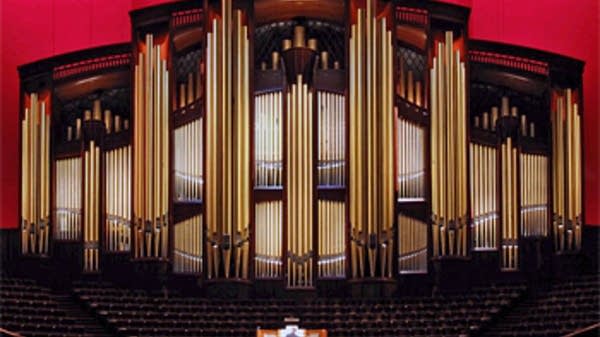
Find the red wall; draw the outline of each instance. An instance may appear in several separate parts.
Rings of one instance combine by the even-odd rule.
[[[129,10],[175,0],[116,0],[109,3],[102,0],[0,0],[0,89],[0,162],[0,228],[15,227],[18,222],[18,79],[16,67],[21,64],[58,54],[101,45],[128,41],[130,37]],[[598,108],[598,81],[600,74],[598,66],[599,52],[598,48],[599,10],[598,0],[549,0],[545,1],[531,0],[447,0],[452,2],[471,6],[470,34],[473,38],[493,40],[522,45],[567,55],[587,61],[584,76],[584,96],[586,195],[586,223],[600,224],[600,208],[594,207],[600,200],[600,178],[598,173],[600,166],[600,112]]]

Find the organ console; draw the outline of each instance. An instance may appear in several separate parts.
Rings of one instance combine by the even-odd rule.
[[[99,273],[126,260],[134,266],[159,265],[161,273],[204,279],[206,283],[275,284],[290,290],[322,290],[323,285],[383,283],[432,274],[434,264],[460,260],[474,270],[479,257],[491,256],[498,271],[513,272],[529,268],[535,242],[552,243],[552,252],[574,254],[581,250],[583,229],[582,122],[581,62],[541,51],[468,39],[468,9],[434,2],[362,0],[307,2],[308,11],[295,9],[278,0],[220,1],[185,1],[132,11],[133,41],[59,56],[21,67],[20,245],[23,256],[55,257],[61,262],[70,261],[82,272]]]

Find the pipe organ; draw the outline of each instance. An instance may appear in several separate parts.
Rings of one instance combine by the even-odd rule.
[[[204,119],[200,118],[192,122],[178,128],[174,132],[174,157],[175,200],[182,201],[203,201],[204,178],[203,173],[203,132],[202,127]]]
[[[444,42],[438,42],[436,46],[436,55],[433,59],[433,66],[430,72],[431,94],[431,140],[432,220],[433,256],[467,256],[467,168],[466,107],[465,64],[461,59],[461,50],[453,50],[454,37],[452,31],[446,31]]]
[[[507,135],[502,139],[500,160],[501,164],[501,184],[502,234],[501,249],[502,255],[502,268],[505,270],[514,270],[518,269],[519,256],[518,245],[519,231],[518,200],[517,181],[518,183],[517,170],[517,154],[518,150],[515,136],[507,131]],[[509,102],[507,97],[502,97],[501,117],[506,124],[512,119],[517,119],[517,108],[513,107],[509,110]]]
[[[21,169],[21,248],[23,254],[47,255],[50,235],[50,152],[50,116],[47,109],[49,98],[44,98],[37,93],[26,94],[27,105],[21,124],[21,142],[22,146]]]
[[[520,209],[521,235],[525,237],[534,236],[547,236],[549,220],[548,215],[548,159],[545,155],[521,153],[519,159],[521,183],[520,184]]]
[[[56,194],[54,222],[55,224],[54,238],[57,240],[78,240],[81,234],[82,190],[81,181],[82,183],[81,174],[82,170],[80,157],[63,159],[55,161],[56,169]]]
[[[571,89],[557,90],[553,96],[552,127],[552,150],[553,156],[552,169],[553,175],[552,179],[553,185],[553,229],[555,240],[555,250],[562,251],[581,250],[581,237],[583,221],[582,216],[582,187],[581,176],[582,172],[581,163],[581,120],[576,93]]]
[[[322,186],[345,186],[345,154],[346,150],[345,145],[345,96],[324,91],[317,91],[318,123],[318,184]]]
[[[497,249],[497,241],[498,211],[497,196],[498,190],[497,167],[497,159],[498,153],[495,147],[470,142],[470,193],[472,220],[471,224],[472,236],[472,246],[474,250],[480,250]],[[487,122],[484,128],[488,129]]]
[[[309,91],[308,84],[303,81],[302,75],[298,75],[295,83],[291,84],[287,96],[287,133],[287,155],[286,159],[288,170],[286,177],[287,209],[287,242],[288,246],[287,261],[287,286],[292,287],[313,287],[313,226],[314,218],[313,159],[313,127],[313,93]]]
[[[283,276],[282,254],[283,224],[283,201],[269,201],[267,202],[261,202],[256,204],[255,213],[255,229],[256,233],[254,265],[255,277],[264,279],[273,278],[278,278]]]
[[[96,142],[91,140],[84,155],[84,206],[83,213],[84,217],[83,226],[83,241],[84,247],[83,268],[84,272],[95,272],[99,270],[99,249],[100,215],[100,205],[101,203],[99,190],[100,182],[100,170],[101,166],[100,159],[100,149]]]
[[[393,164],[393,137],[392,52],[391,34],[387,27],[386,18],[377,18],[375,1],[367,0],[366,7],[357,9],[357,22],[351,25],[350,48],[350,180],[350,219],[352,234],[352,277],[391,277],[392,267],[393,235],[392,237],[394,203]]]
[[[169,72],[166,59],[166,43],[152,34],[146,34],[137,57],[137,62],[135,66],[134,83],[135,92],[134,99],[134,131],[133,166],[134,191],[133,204],[135,258],[168,258],[169,206],[169,108],[168,104],[169,92]]]
[[[398,259],[398,269],[400,273],[427,273],[427,223],[406,215],[400,214],[397,219],[398,227],[398,248],[399,252]]]
[[[341,278],[345,276],[346,249],[346,239],[345,226],[346,222],[345,215],[345,203],[337,201],[318,200],[318,211],[319,245],[318,249],[319,253],[318,263],[318,276],[321,278]]]
[[[173,271],[176,273],[202,273],[203,251],[203,242],[202,238],[203,226],[203,218],[201,214],[174,224],[174,238],[173,261]]]
[[[255,139],[255,186],[282,186],[283,180],[282,176],[283,168],[282,162],[283,154],[282,148],[283,140],[283,118],[282,114],[283,110],[283,97],[281,91],[276,91],[257,95],[255,98],[255,127],[254,125]]]
[[[405,201],[424,200],[426,187],[425,182],[426,177],[425,164],[425,154],[426,146],[425,129],[421,126],[406,119],[399,117],[396,119],[397,141],[397,153],[396,160],[397,172],[396,189],[398,192],[398,201]]]
[[[104,153],[105,173],[105,201],[106,205],[105,230],[105,238],[104,240],[107,250],[113,252],[126,252],[131,250],[131,224],[129,220],[131,212],[131,145],[122,147],[111,150]]]
[[[208,83],[206,95],[206,135],[207,139],[206,156],[207,167],[206,196],[207,201],[206,205],[208,278],[248,278],[250,205],[249,140],[250,103],[249,98],[249,53],[248,26],[243,23],[245,14],[240,10],[232,10],[233,0],[222,0],[220,15],[215,17],[210,24],[211,29],[207,36],[207,59],[206,74]]]
[[[517,179],[516,172],[517,150],[511,137],[507,137],[506,141],[502,143],[501,151],[502,193],[502,260],[504,269],[518,269],[518,228],[517,203],[516,199],[517,195],[516,184]]]
[[[468,9],[428,1],[334,0],[309,0],[305,5],[265,10],[266,0],[197,2],[186,0],[131,12],[134,41],[58,56],[18,68],[22,77],[20,119],[20,243],[23,256],[52,258],[87,272],[109,272],[113,264],[132,258],[135,272],[175,273],[178,280],[205,279],[207,287],[228,285],[277,284],[285,289],[329,291],[349,279],[353,291],[368,291],[374,283],[383,293],[396,277],[409,282],[452,269],[457,277],[447,284],[463,282],[458,278],[477,268],[481,274],[494,270],[532,272],[540,257],[530,252],[549,253],[553,242],[557,260],[582,253],[583,206],[581,62],[562,56],[468,38]],[[431,277],[444,287],[444,277]]]

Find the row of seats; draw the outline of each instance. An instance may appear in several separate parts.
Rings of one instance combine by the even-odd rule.
[[[549,290],[533,295],[511,310],[494,324],[485,335],[489,336],[507,337],[512,336],[560,336],[591,325],[600,322],[600,280],[598,275],[584,275],[570,280],[554,283]]]
[[[87,316],[73,303],[69,303],[68,296],[54,294],[50,289],[36,285],[33,280],[3,277],[0,280],[0,327],[18,333],[23,336],[34,337],[38,336],[105,337],[109,336],[94,318]]]
[[[448,296],[431,296],[408,298],[364,299],[315,299],[293,300],[273,299],[231,300],[170,296],[158,293],[149,293],[139,290],[118,289],[105,284],[78,284],[73,292],[105,322],[122,336],[256,336],[256,328],[280,328],[284,323],[284,318],[291,316],[298,317],[303,327],[328,329],[328,336],[397,336],[402,335],[441,336],[471,334],[489,321],[491,317],[512,304],[525,290],[524,286],[501,286],[476,289],[466,293]]]

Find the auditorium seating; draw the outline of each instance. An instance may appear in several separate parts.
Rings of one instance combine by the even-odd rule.
[[[476,333],[492,316],[511,305],[522,294],[524,286],[501,286],[476,289],[464,294],[415,298],[381,299],[314,299],[292,300],[275,299],[245,300],[214,300],[153,294],[138,290],[119,289],[101,284],[86,284],[74,289],[75,293],[121,336],[255,336],[255,328],[280,328],[286,316],[299,317],[302,328],[327,328],[329,336],[444,336]]]
[[[257,328],[271,329],[282,328],[285,317],[298,317],[303,328],[327,329],[330,337],[412,336],[562,336],[600,321],[600,280],[597,275],[580,277],[547,285],[537,285],[505,284],[471,289],[461,293],[415,297],[381,298],[356,298],[246,299],[226,300],[181,295],[176,289],[154,291],[120,288],[108,283],[94,282],[74,283],[71,293],[60,293],[38,285],[32,280],[2,277],[0,284],[0,327],[27,336],[89,336],[93,337],[116,336],[212,336],[216,337],[255,336]]]
[[[55,294],[50,290],[36,284],[31,280],[16,278],[0,277],[0,327],[27,337],[43,336],[102,337],[109,336],[93,317],[86,313],[72,301],[68,295]]]
[[[554,283],[549,290],[534,294],[527,298],[519,305],[507,312],[505,316],[499,317],[498,322],[485,335],[490,336],[561,336],[596,323],[600,322],[600,281],[598,275],[583,276],[566,281]]]

